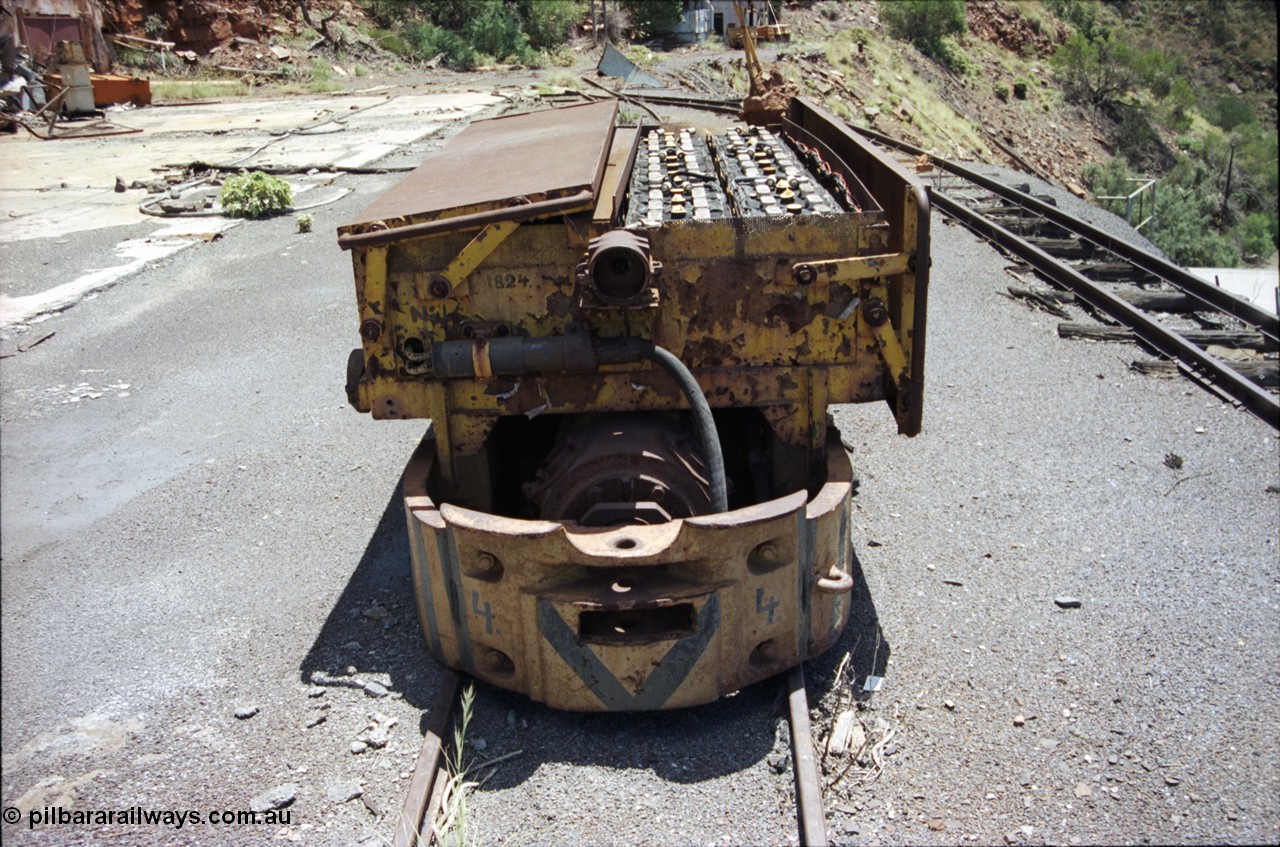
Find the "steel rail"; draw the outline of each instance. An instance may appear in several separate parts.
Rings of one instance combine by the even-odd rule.
[[[670,95],[650,94],[627,92],[628,96],[641,101],[662,105],[722,112],[729,114],[737,114],[741,112],[741,100],[719,100],[707,98],[685,97]]]
[[[449,777],[443,763],[447,734],[461,684],[461,674],[449,668],[443,675],[428,714],[428,722],[403,806],[396,823],[392,841],[393,847],[419,847],[432,841],[433,833],[423,831],[424,826],[429,827],[439,807],[444,786]],[[799,847],[827,847],[828,842],[821,780],[813,737],[802,663],[790,669],[785,677],[799,832]]]
[[[444,742],[461,680],[459,673],[449,668],[442,677],[428,716],[428,723],[405,801],[394,831],[393,847],[417,847],[432,840],[430,836],[423,838],[421,832],[424,821],[429,823],[434,811],[431,807],[433,799],[438,804],[444,781],[440,779]]]
[[[786,677],[791,744],[801,847],[826,847],[828,840],[821,791],[821,782],[813,740],[802,663],[789,670]]]
[[[1074,292],[1082,300],[1133,330],[1138,338],[1161,353],[1178,362],[1185,372],[1230,402],[1239,403],[1271,426],[1280,429],[1280,402],[1267,391],[1145,313],[1032,244],[940,192],[933,192],[934,204],[976,231],[993,239],[1028,262],[1040,273]]]
[[[1120,256],[1135,266],[1150,273],[1218,311],[1231,316],[1255,328],[1274,343],[1280,343],[1280,318],[1252,303],[1238,298],[1182,268],[1062,211],[1053,206],[961,165],[929,154],[936,165],[1042,217]],[[859,127],[851,128],[878,142],[915,155],[923,155],[927,151],[876,132]]]

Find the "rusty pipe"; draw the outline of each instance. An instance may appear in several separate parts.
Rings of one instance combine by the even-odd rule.
[[[515,337],[437,342],[431,346],[431,371],[438,378],[489,378],[493,376],[518,376],[533,372],[556,371],[571,373],[589,373],[597,370],[597,364],[590,337],[583,332],[565,335],[534,338]]]

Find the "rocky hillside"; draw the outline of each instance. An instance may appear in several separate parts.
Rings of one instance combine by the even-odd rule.
[[[317,36],[312,41],[325,42],[335,22],[354,31],[366,22],[360,5],[338,0],[263,0],[256,2],[240,0],[118,0],[103,4],[104,24],[108,32],[173,43],[175,51],[186,54],[197,62],[222,53],[246,53],[247,65],[254,65],[256,60],[277,61],[259,50],[257,56],[246,41],[267,45],[273,42],[296,42],[309,32]]]

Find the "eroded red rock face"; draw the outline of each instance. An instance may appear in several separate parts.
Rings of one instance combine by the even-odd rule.
[[[120,0],[110,4],[103,4],[104,21],[108,30],[176,42],[176,50],[190,50],[202,56],[238,37],[261,41],[297,30],[302,24],[297,3],[280,0],[265,0],[261,2],[242,2],[238,0],[184,0]],[[312,2],[313,13],[328,13],[330,4]],[[148,29],[148,21],[160,21],[161,27]]]
[[[1029,20],[994,0],[971,0],[966,6],[966,19],[971,36],[996,44],[1009,51],[1024,56],[1040,55],[1046,56],[1052,53],[1056,46],[1066,40],[1066,32],[1059,26],[1056,32],[1043,32]]]

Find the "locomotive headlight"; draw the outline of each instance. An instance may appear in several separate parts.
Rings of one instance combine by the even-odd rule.
[[[644,236],[625,230],[614,230],[590,241],[585,266],[586,279],[599,297],[606,301],[614,303],[624,303],[632,300],[644,293],[648,287],[650,278],[655,269],[650,254],[649,242]]]

